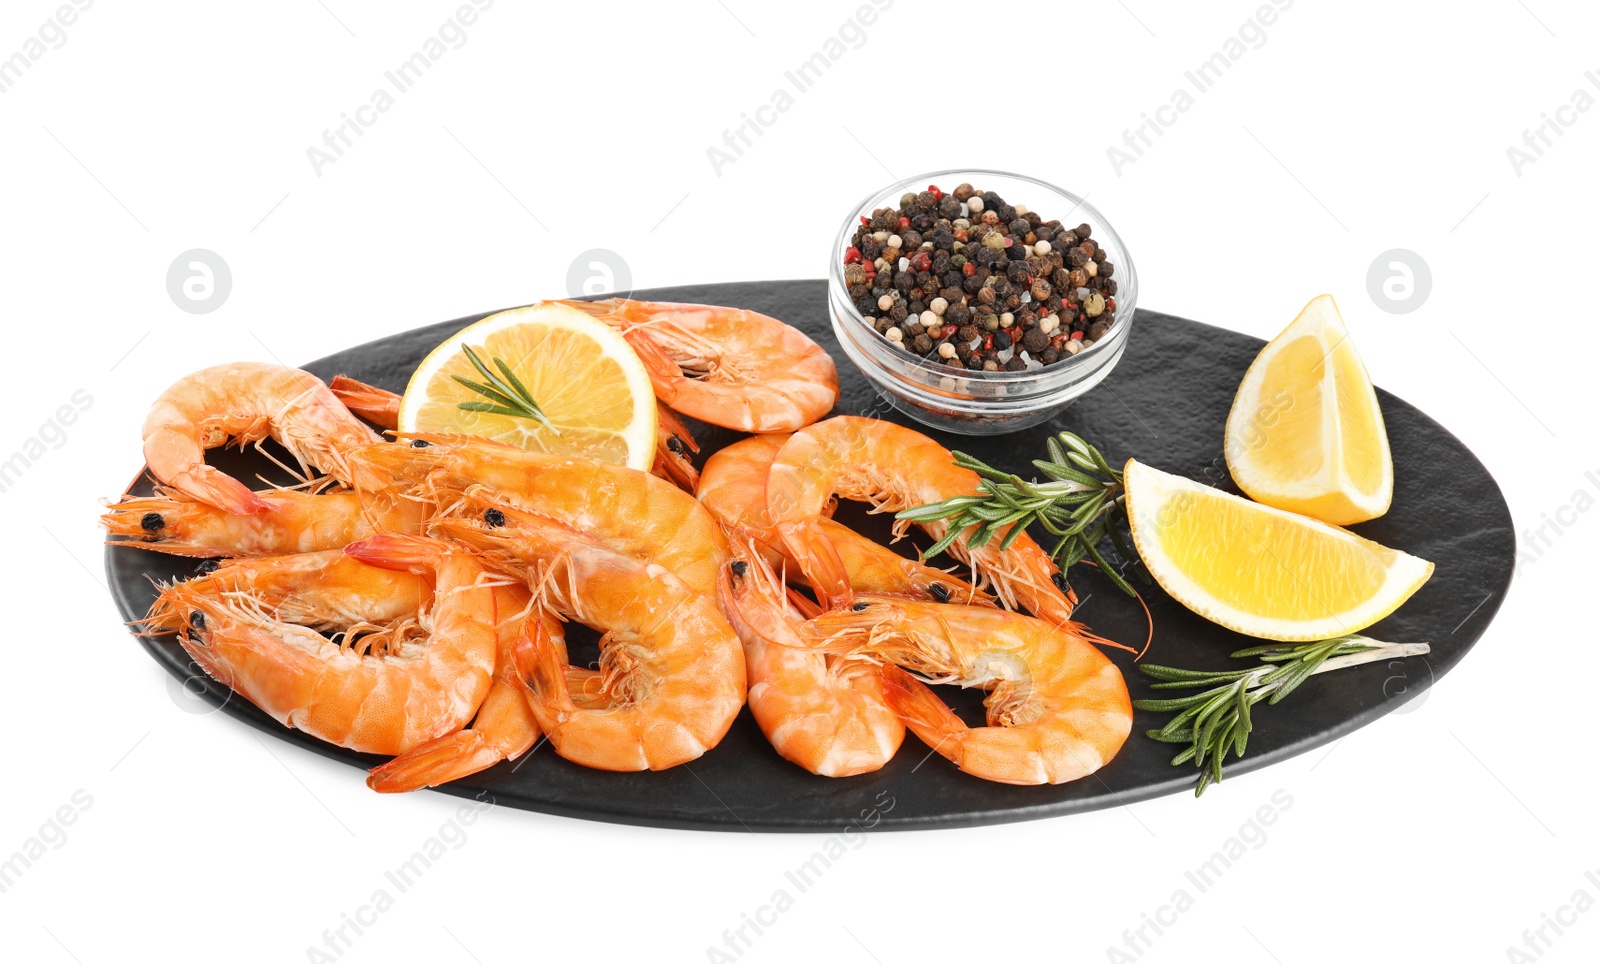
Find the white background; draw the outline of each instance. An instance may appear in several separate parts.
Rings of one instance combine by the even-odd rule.
[[[123,631],[102,584],[96,500],[118,493],[139,461],[138,426],[150,398],[188,370],[230,359],[299,361],[420,324],[566,293],[569,265],[591,247],[619,252],[637,285],[821,276],[827,238],[849,204],[894,176],[969,164],[1024,171],[1090,196],[1136,252],[1144,306],[1270,337],[1315,293],[1335,293],[1377,382],[1434,415],[1484,459],[1506,490],[1521,533],[1560,517],[1559,537],[1524,567],[1497,622],[1469,658],[1412,712],[1390,716],[1327,749],[1228,782],[1199,802],[1183,795],[1068,819],[954,832],[870,835],[789,908],[741,959],[912,962],[1016,954],[1035,960],[1121,960],[1109,953],[1281,789],[1293,802],[1254,848],[1142,955],[1147,961],[1501,960],[1581,890],[1600,899],[1590,774],[1597,512],[1581,512],[1600,491],[1594,412],[1596,151],[1600,111],[1577,112],[1543,156],[1515,170],[1506,150],[1581,89],[1599,60],[1594,6],[1541,0],[1449,4],[1298,1],[1137,161],[1116,171],[1106,153],[1251,18],[1256,3],[897,3],[739,159],[715,172],[706,152],[854,15],[855,2],[497,3],[339,159],[317,172],[306,154],[454,13],[456,3],[289,0],[273,5],[96,3],[0,97],[0,260],[7,355],[0,457],[21,449],[79,388],[93,404],[1,498],[10,534],[0,706],[9,741],[0,815],[0,857],[23,844],[81,789],[93,802],[0,900],[5,959],[94,963],[129,959],[301,961],[459,806],[437,793],[380,799],[352,771],[173,700],[162,672]],[[495,809],[342,955],[348,961],[703,960],[821,844],[816,837],[654,831]],[[215,250],[232,266],[232,295],[210,315],[180,312],[165,290],[168,265],[191,248]],[[1432,295],[1413,313],[1388,314],[1367,295],[1368,265],[1393,247],[1417,252],[1432,269]],[[21,50],[56,9],[48,0],[10,0],[0,12],[0,58]],[[1600,947],[1600,914],[1589,909],[1542,951],[1544,960],[1591,961]]]

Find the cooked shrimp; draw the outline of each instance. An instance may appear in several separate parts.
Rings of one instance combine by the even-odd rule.
[[[719,525],[695,498],[656,476],[613,464],[526,451],[503,444],[457,436],[419,436],[408,443],[368,446],[351,455],[362,491],[369,485],[384,493],[407,490],[444,508],[456,519],[480,520],[492,509],[509,517],[518,508],[556,521],[625,554],[666,567],[696,591],[714,596],[719,566],[726,560],[727,544]]]
[[[892,758],[903,741],[905,729],[884,698],[880,675],[872,665],[802,649],[796,631],[804,619],[786,602],[783,584],[750,545],[734,538],[735,561],[724,569],[720,587],[724,609],[743,643],[749,688],[748,701],[756,722],[781,756],[813,773],[837,778],[878,770]]]
[[[747,432],[790,432],[824,417],[838,399],[837,371],[829,353],[798,329],[770,316],[747,310],[715,306],[611,299],[589,302],[563,302],[610,324],[625,336],[648,369],[659,400],[679,412],[708,423]]]
[[[232,560],[186,582],[186,592],[199,597],[240,597],[270,615],[274,620],[326,631],[348,631],[352,628],[378,627],[414,617],[432,601],[432,588],[424,577],[408,572],[398,572],[366,564],[337,549]],[[169,608],[162,613],[164,622],[146,621],[146,629],[163,632],[179,632],[185,613]]]
[[[1059,628],[1028,616],[997,610],[934,604],[897,598],[860,596],[851,608],[824,613],[803,627],[805,640],[830,653],[867,655],[887,662],[882,676],[886,701],[921,740],[966,772],[993,781],[1016,784],[1060,784],[1097,771],[1114,757],[1132,730],[1132,706],[1122,673],[1091,643],[1094,639],[1073,623]],[[899,666],[924,675],[936,682],[986,689],[987,726],[969,727],[925,685]]]
[[[403,634],[381,654],[333,642],[312,629],[276,618],[253,594],[225,591],[203,580],[177,583],[163,590],[151,612],[154,625],[180,623],[179,640],[187,652],[211,676],[240,693],[278,721],[341,747],[392,756],[462,727],[477,710],[490,687],[496,644],[495,596],[480,564],[465,549],[413,536],[383,535],[346,547],[345,552],[360,562],[432,577],[433,601],[418,617],[422,640]]]
[[[688,428],[673,410],[658,401],[657,432],[658,436],[655,460],[652,467],[652,473],[673,482],[685,491],[694,494],[699,482],[699,472],[693,464],[692,456],[700,451],[700,447]]]
[[[692,494],[698,482],[698,472],[692,463],[692,455],[699,452],[699,446],[689,430],[672,410],[658,401],[657,426],[657,444],[652,473],[668,480]],[[401,396],[339,374],[329,383],[332,390],[352,411],[385,429],[397,429]]]
[[[757,550],[766,564],[798,579],[806,578],[797,563],[785,553],[783,540],[773,528],[767,508],[766,482],[771,463],[789,435],[755,435],[723,448],[708,459],[696,494],[711,514],[723,524],[756,540]],[[822,515],[818,526],[834,547],[853,590],[890,594],[907,593],[943,601],[993,605],[992,598],[967,580],[903,556]],[[823,511],[831,511],[831,502]]]
[[[517,677],[513,654],[515,645],[526,634],[527,621],[536,618],[557,649],[564,653],[561,623],[544,611],[531,608],[531,596],[521,585],[496,586],[496,607],[499,617],[493,681],[470,727],[421,744],[369,772],[367,786],[379,792],[406,792],[457,780],[507,760],[515,760],[534,746],[541,733]]]
[[[392,430],[397,427],[400,404],[402,396],[357,380],[341,373],[328,382],[330,389],[350,411],[383,428]]]
[[[303,371],[262,363],[235,363],[200,370],[178,381],[157,398],[143,426],[144,452],[151,473],[162,482],[195,499],[240,514],[267,512],[270,506],[243,483],[204,463],[204,452],[235,438],[242,445],[272,436],[299,462],[303,473],[313,466],[343,482],[349,481],[343,457],[345,450],[379,441],[316,376]]]
[[[557,524],[531,518],[519,523],[522,542],[537,562],[539,600],[562,615],[603,631],[599,672],[574,671],[538,620],[514,651],[517,668],[536,718],[559,755],[582,765],[614,771],[660,770],[696,759],[722,739],[744,702],[746,679],[741,646],[714,597],[697,592],[660,565],[639,562]]]
[[[829,609],[850,603],[851,578],[822,521],[827,507],[835,496],[868,502],[881,511],[893,512],[978,491],[979,477],[971,471],[954,465],[950,451],[919,432],[882,420],[841,415],[796,432],[775,456],[767,478],[767,503],[772,526]],[[1000,535],[978,549],[969,548],[963,535],[947,551],[970,567],[1009,609],[1020,605],[1051,624],[1066,625],[1076,601],[1072,593],[1058,588],[1059,569],[1025,532],[1002,550]],[[943,537],[948,523],[939,520],[922,526],[935,540]],[[896,533],[903,533],[908,523],[897,522]]]
[[[269,490],[255,493],[268,507],[266,512],[242,516],[170,491],[148,497],[130,497],[108,506],[100,521],[110,535],[125,538],[111,544],[198,557],[279,555],[339,548],[379,532],[419,533],[426,506],[412,500],[368,498],[365,503],[356,493],[346,490],[316,494],[293,490]]]

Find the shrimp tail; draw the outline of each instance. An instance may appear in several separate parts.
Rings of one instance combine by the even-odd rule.
[[[513,652],[518,680],[522,685],[532,707],[539,711],[542,723],[547,719],[559,720],[577,709],[568,687],[566,669],[562,656],[541,622],[533,621],[532,629],[518,641]]]
[[[894,664],[884,664],[880,670],[883,693],[887,703],[904,725],[932,749],[959,764],[959,748],[969,728],[925,683]]]
[[[346,546],[344,550],[345,554],[365,563],[387,569],[424,574],[432,573],[441,549],[441,542],[420,536],[393,534],[380,534]]]
[[[169,487],[191,497],[238,515],[256,515],[270,511],[270,505],[243,483],[208,465],[200,465],[188,470],[164,473],[160,477]]]
[[[495,744],[487,733],[477,730],[462,730],[423,744],[370,771],[366,783],[372,789],[381,793],[408,792],[453,781],[481,771],[509,757],[504,748]]]
[[[330,389],[350,411],[382,428],[392,430],[397,428],[401,396],[340,374],[335,376],[329,383]]]
[[[678,362],[642,330],[624,330],[622,334],[645,367],[662,404],[670,405],[672,400],[677,397],[677,383],[683,379],[683,372]]]
[[[823,609],[836,610],[848,608],[855,599],[849,572],[833,543],[814,519],[779,525],[779,533],[801,571],[806,573]]]

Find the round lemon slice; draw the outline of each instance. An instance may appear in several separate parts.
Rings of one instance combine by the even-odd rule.
[[[1380,517],[1390,506],[1394,483],[1392,459],[1383,419],[1371,380],[1331,296],[1322,294],[1308,303],[1293,323],[1264,348],[1245,374],[1227,420],[1225,450],[1228,468],[1241,489],[1255,500],[1341,526]]]
[[[656,440],[656,400],[647,371],[619,333],[583,312],[563,305],[548,303],[496,313],[462,330],[434,349],[416,369],[401,401],[397,427],[401,433],[462,433],[490,438],[530,450],[583,457],[648,471],[653,463]]]
[[[1316,520],[1252,501],[1128,460],[1124,478],[1130,524],[1137,551],[1161,587],[1188,608],[1214,622],[1247,635],[1278,641],[1311,641],[1358,633],[1391,613],[1430,578],[1434,564]]]

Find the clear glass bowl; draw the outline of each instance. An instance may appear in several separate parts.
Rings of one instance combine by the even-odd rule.
[[[1135,320],[1137,275],[1125,244],[1102,215],[1082,199],[1048,183],[1017,174],[988,170],[948,170],[919,175],[877,190],[851,211],[835,239],[829,270],[829,301],[833,330],[846,355],[894,408],[931,427],[962,434],[998,434],[1024,429],[1046,421],[1103,380],[1121,358]],[[923,191],[931,183],[948,192],[962,182],[997,193],[1012,205],[1021,203],[1045,218],[1071,225],[1086,223],[1116,269],[1116,321],[1106,336],[1086,349],[1043,368],[1018,372],[962,370],[920,357],[886,340],[864,317],[848,294],[842,258],[862,218],[882,207],[896,207],[903,193]]]

